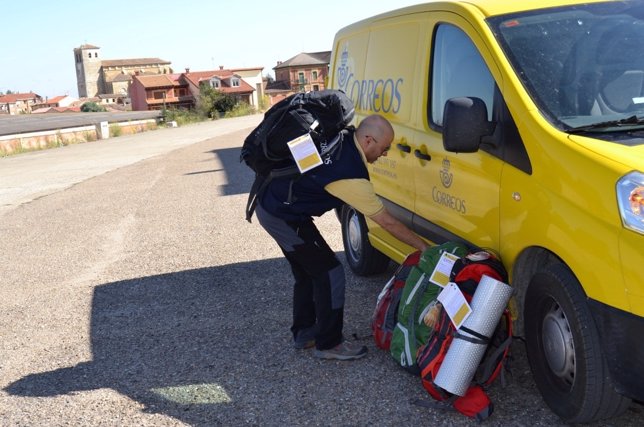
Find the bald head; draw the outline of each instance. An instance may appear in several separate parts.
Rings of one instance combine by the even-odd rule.
[[[371,135],[377,138],[380,137],[384,140],[389,139],[393,140],[394,131],[389,121],[382,116],[375,114],[366,117],[359,125],[356,131],[359,137],[362,135]]]
[[[376,114],[368,116],[362,120],[356,130],[356,138],[362,148],[368,162],[372,163],[381,156],[386,156],[394,137],[394,131],[392,126],[389,121],[382,116]]]

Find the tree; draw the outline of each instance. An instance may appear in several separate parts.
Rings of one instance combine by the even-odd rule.
[[[208,85],[202,85],[200,91],[200,95],[197,107],[202,114],[208,117],[213,118],[217,117],[221,114],[232,110],[238,102],[232,95],[224,93],[215,89]]]
[[[83,104],[79,109],[83,112],[104,112],[106,111],[105,107],[101,106],[95,102],[91,101]]]

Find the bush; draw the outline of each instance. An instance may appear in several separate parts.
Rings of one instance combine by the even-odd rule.
[[[236,117],[250,115],[255,113],[256,111],[254,107],[244,102],[240,102],[234,106],[231,110],[225,113],[224,117],[228,118],[232,117]]]
[[[234,109],[238,101],[231,95],[221,92],[207,85],[203,85],[200,90],[200,96],[197,105],[197,110],[203,115],[210,118],[217,118]]]
[[[107,111],[106,108],[101,105],[100,105],[95,102],[91,101],[83,104],[79,109],[83,112],[103,112]]]
[[[190,123],[200,122],[206,120],[208,116],[205,116],[194,110],[174,109],[172,108],[167,110],[164,115],[164,121],[167,123],[173,121],[177,122],[179,126]]]

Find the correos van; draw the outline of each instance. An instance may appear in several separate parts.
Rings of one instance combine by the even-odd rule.
[[[583,422],[610,417],[625,411],[631,399],[644,400],[644,1],[470,0],[466,1],[439,1],[406,8],[363,20],[340,30],[335,37],[331,62],[330,88],[343,89],[356,104],[357,119],[376,112],[390,119],[397,133],[391,151],[369,169],[376,189],[391,213],[434,244],[455,239],[498,252],[509,271],[516,298],[517,331],[526,337],[528,359],[538,388],[551,409],[567,422]],[[351,268],[360,275],[381,271],[389,258],[399,262],[412,250],[346,206],[341,216],[346,253]]]

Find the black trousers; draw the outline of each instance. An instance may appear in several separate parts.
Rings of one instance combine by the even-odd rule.
[[[261,225],[277,242],[290,265],[295,281],[293,288],[293,322],[291,328],[294,338],[299,332],[316,326],[316,347],[321,350],[332,348],[342,342],[343,317],[346,281],[343,267],[311,219],[305,221],[287,222],[265,211],[262,207],[257,206],[256,215]]]

